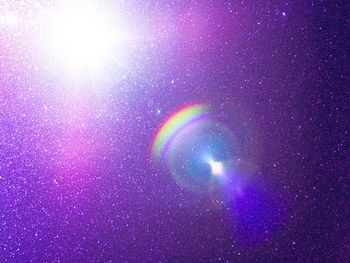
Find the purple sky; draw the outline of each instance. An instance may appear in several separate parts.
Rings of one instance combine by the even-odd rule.
[[[348,262],[350,258],[349,122],[346,117],[349,110],[350,5],[337,1],[91,1],[110,17],[111,28],[125,31],[129,35],[118,42],[118,50],[97,62],[89,64],[93,50],[83,53],[86,60],[73,70],[62,49],[53,49],[48,38],[55,30],[50,30],[50,22],[60,1],[3,1],[0,5],[0,262]],[[235,173],[230,186],[210,193],[196,193],[180,186],[164,163],[160,165],[152,161],[150,151],[153,135],[168,116],[184,106],[201,102],[212,108],[212,120],[225,126],[235,137],[242,163]],[[88,35],[75,52],[84,51],[103,36],[96,33],[96,39]],[[87,32],[95,26],[87,19]]]

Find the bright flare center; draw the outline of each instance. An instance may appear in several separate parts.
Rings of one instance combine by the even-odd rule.
[[[84,5],[80,6],[69,5],[56,13],[52,14],[51,20],[48,25],[48,36],[51,49],[58,61],[60,61],[70,67],[77,68],[88,67],[90,68],[99,66],[107,60],[115,57],[117,52],[121,52],[119,51],[121,37],[125,37],[125,33],[121,32],[117,22],[109,16],[107,12],[95,6]]]
[[[208,162],[211,168],[211,171],[212,175],[217,176],[219,176],[223,174],[223,163],[221,162],[217,162],[213,160],[211,160]]]

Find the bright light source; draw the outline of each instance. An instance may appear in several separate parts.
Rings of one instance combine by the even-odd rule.
[[[115,57],[119,51],[120,43],[125,40],[125,32],[121,32],[117,21],[108,14],[105,10],[93,5],[85,4],[80,6],[75,4],[68,4],[61,10],[57,11],[51,15],[47,28],[47,35],[49,42],[49,48],[59,62],[60,61],[70,68],[80,69],[88,67],[89,69],[99,67],[108,60]]]
[[[10,12],[3,15],[0,15],[0,27],[1,25],[8,26],[15,26],[18,22],[18,17],[15,15],[17,14],[11,13]]]
[[[211,171],[212,175],[217,176],[219,176],[223,174],[223,163],[221,162],[217,162],[213,160],[211,160],[208,162],[211,168]]]

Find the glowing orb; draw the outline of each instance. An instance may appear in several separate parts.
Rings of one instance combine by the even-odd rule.
[[[46,33],[50,50],[55,56],[55,58],[71,68],[92,68],[99,66],[110,58],[115,56],[120,52],[121,44],[127,36],[126,32],[121,29],[117,20],[104,9],[99,6],[93,5],[90,3],[86,3],[79,5],[75,2],[64,5],[51,14],[47,27]]]

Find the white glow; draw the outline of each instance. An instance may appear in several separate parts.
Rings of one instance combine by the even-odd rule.
[[[15,15],[17,14],[11,13],[10,12],[3,15],[0,15],[0,25],[11,26],[9,27],[14,26],[18,23],[18,17]]]
[[[117,20],[113,17],[104,9],[94,5],[84,3],[80,5],[70,4],[59,10],[54,12],[50,17],[47,27],[47,34],[48,42],[51,53],[55,55],[55,58],[63,63],[68,67],[77,69],[86,68],[92,69],[100,66],[107,61],[115,58],[123,50],[120,50],[121,44],[126,38],[126,33],[122,29]]]
[[[211,168],[211,171],[212,175],[217,176],[219,176],[223,174],[223,164],[222,162],[218,162],[213,160],[209,160],[208,162]]]

